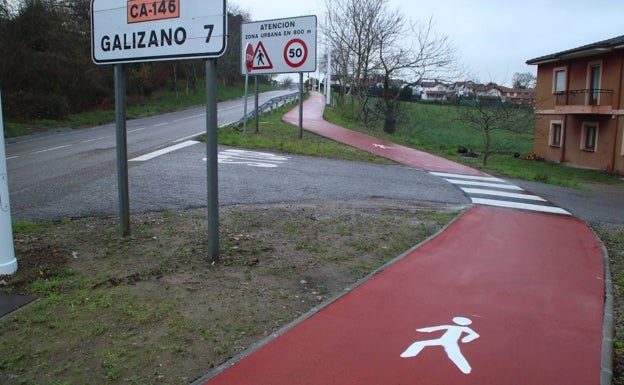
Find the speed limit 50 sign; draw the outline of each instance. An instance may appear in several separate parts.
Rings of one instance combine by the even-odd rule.
[[[309,72],[316,71],[316,60],[317,20],[316,16],[303,16],[299,17],[244,23],[242,27],[242,49],[246,51],[241,53],[241,57],[246,59],[241,60],[241,73],[256,74],[263,74]],[[247,50],[251,45],[252,61],[247,60]]]

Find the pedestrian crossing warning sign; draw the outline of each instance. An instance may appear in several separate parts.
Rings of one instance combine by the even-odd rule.
[[[316,72],[316,61],[317,19],[315,15],[282,19],[278,19],[243,23],[241,29],[241,74],[246,75],[293,73],[298,72]],[[249,54],[248,61],[246,48],[248,44],[253,47]],[[250,61],[253,54],[253,63]]]
[[[273,69],[273,65],[262,42],[259,42],[255,50],[254,55],[252,70],[264,70]]]

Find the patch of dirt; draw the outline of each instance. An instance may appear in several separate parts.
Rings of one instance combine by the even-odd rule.
[[[339,293],[376,269],[432,235],[456,216],[463,207],[381,199],[335,202],[309,202],[257,205],[239,205],[220,208],[220,259],[214,262],[207,261],[206,211],[200,210],[132,215],[132,237],[119,238],[117,218],[84,218],[53,223],[15,232],[15,247],[19,268],[14,276],[0,277],[5,283],[0,290],[37,296],[39,301],[1,319],[0,364],[4,384],[78,383],[87,384],[188,384]]]

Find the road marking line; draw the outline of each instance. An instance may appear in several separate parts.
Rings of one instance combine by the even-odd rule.
[[[278,164],[282,164],[289,159],[289,157],[268,153],[234,149],[228,149],[218,153],[218,163],[231,164],[243,164],[254,167],[271,168],[278,167]]]
[[[446,179],[449,182],[456,185],[461,185],[476,186],[483,187],[498,188],[512,190],[522,191],[523,189],[517,186],[507,183],[491,183],[475,181],[468,180]]]
[[[60,146],[51,148],[38,151],[30,153],[29,155],[33,155],[42,153],[56,150],[68,147],[71,147],[71,145],[62,145],[64,146]]]
[[[177,139],[178,140],[173,141],[173,143],[176,143],[188,140],[188,139],[195,138],[203,134],[205,134],[205,131],[194,134],[190,135],[189,135],[185,137]]]
[[[478,176],[474,175],[456,174],[452,173],[434,172],[429,172],[432,174],[443,178],[458,179],[478,180],[485,181],[493,181],[507,183],[505,180],[498,178],[490,176]]]
[[[515,193],[500,191],[491,190],[474,188],[467,188],[461,187],[459,188],[468,194],[476,194],[503,197],[530,200],[541,201],[546,202],[546,200],[540,197],[535,195]]]
[[[476,198],[472,198],[472,202],[476,204],[509,208],[512,208],[551,213],[567,215],[572,215],[567,211],[558,207],[550,206],[544,206],[532,204],[521,203],[505,201],[486,199]]]
[[[191,140],[184,142],[171,146],[149,153],[136,158],[130,159],[130,161],[146,161],[165,154],[196,144],[201,142],[195,141]]]
[[[204,114],[198,114],[200,115],[195,115],[181,118],[173,120],[173,122],[178,122],[190,119],[195,119],[193,118],[202,117],[206,115]]]

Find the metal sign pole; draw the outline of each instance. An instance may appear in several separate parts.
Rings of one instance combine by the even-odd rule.
[[[247,115],[248,93],[248,87],[249,73],[253,70],[254,58],[254,50],[252,44],[247,43],[245,50],[245,89],[244,102],[243,133],[246,134],[247,120]]]
[[[116,132],[117,163],[118,177],[119,216],[120,218],[120,235],[124,237],[130,236],[130,221],[128,175],[127,148],[126,123],[126,91],[125,68],[124,64],[115,64],[114,69],[115,94]]]
[[[217,143],[218,139],[217,130],[218,130],[217,115],[217,80],[216,59],[208,59],[206,62],[206,126],[207,148],[207,202],[208,220],[207,224],[208,236],[208,255],[209,261],[213,262],[218,260],[219,248],[219,223],[218,200],[218,147]]]
[[[300,72],[299,75],[300,90],[299,95],[299,139],[302,139],[303,131],[302,125],[303,119],[303,97],[304,93],[303,74],[304,73]]]
[[[247,72],[245,75],[245,80],[244,101],[244,106],[243,127],[243,134],[246,134],[247,120],[247,114],[248,94],[248,83],[249,75]]]
[[[258,75],[257,75],[253,78],[255,78],[255,108],[254,112],[255,126],[255,134],[259,133],[259,121],[258,123],[259,117],[259,92]]]
[[[327,41],[328,41],[327,46],[327,72],[325,85],[326,89],[326,105],[330,105],[331,103],[331,41],[328,36]]]
[[[17,271],[18,266],[16,257],[15,257],[9,197],[8,181],[6,159],[2,110],[2,101],[0,96],[0,275],[5,275],[12,274]]]

